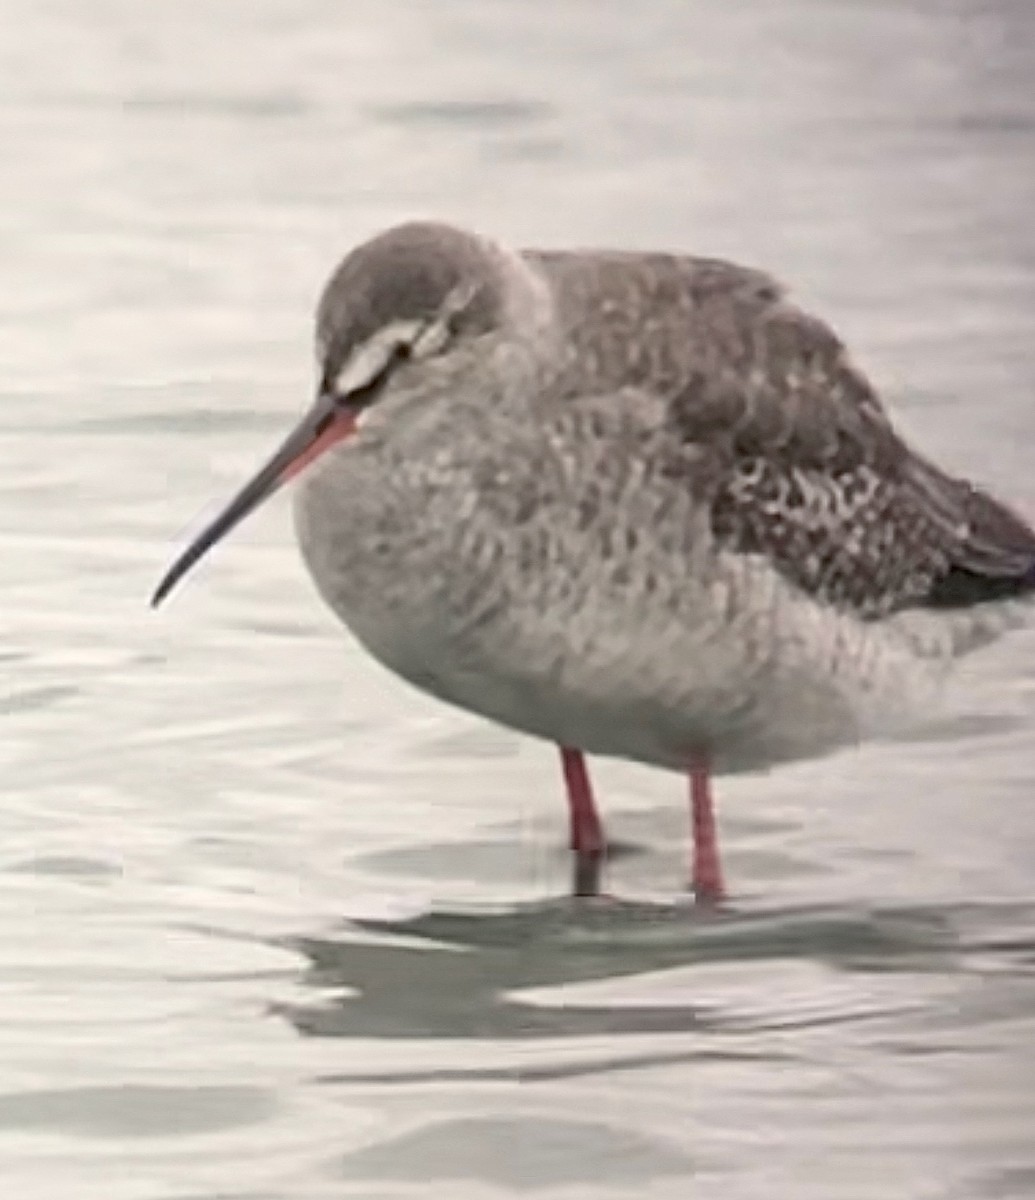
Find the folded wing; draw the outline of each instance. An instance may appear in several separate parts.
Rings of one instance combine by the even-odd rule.
[[[737,552],[765,555],[783,575],[810,594],[873,619],[910,606],[960,607],[1013,597],[1035,589],[1035,533],[1019,516],[967,481],[950,476],[912,451],[893,430],[871,386],[849,361],[843,347],[828,328],[780,300],[754,313],[746,328],[742,357],[696,372],[669,405],[670,435],[687,446],[707,447],[712,463],[709,501],[713,532],[720,543]]]

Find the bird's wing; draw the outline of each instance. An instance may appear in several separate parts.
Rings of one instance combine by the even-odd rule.
[[[828,376],[815,369],[809,386],[788,387],[785,379],[774,388],[753,393],[742,386],[726,392],[697,377],[668,403],[667,433],[672,445],[708,453],[711,485],[707,502],[713,532],[719,544],[737,552],[764,555],[785,577],[812,595],[870,618],[917,606],[962,606],[1013,595],[1035,587],[1035,532],[1001,504],[965,481],[951,477],[909,450],[868,398],[844,395],[862,382],[854,372],[830,362]]]
[[[596,373],[589,390],[615,392],[636,387],[663,399],[666,417],[654,467],[677,476],[681,470],[707,507],[717,543],[739,553],[765,555],[782,574],[809,593],[869,618],[907,607],[966,605],[1035,589],[1035,531],[986,493],[945,473],[913,452],[894,431],[872,386],[852,364],[841,342],[828,326],[791,304],[769,276],[719,261],[659,256],[602,256],[545,262],[580,372]]]

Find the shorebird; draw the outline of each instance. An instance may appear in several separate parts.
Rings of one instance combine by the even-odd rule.
[[[875,391],[829,326],[794,305],[771,276],[727,261],[661,253],[519,250],[446,224],[413,222],[390,229],[348,253],[324,288],[315,319],[320,379],[315,402],[269,461],[174,562],[152,598],[156,605],[206,550],[282,484],[302,473],[295,511],[302,554],[322,596],[355,637],[386,666],[433,696],[559,746],[568,802],[575,894],[596,893],[606,846],[583,755],[615,756],[688,773],[693,833],[690,884],[700,902],[724,896],[710,784],[712,773],[760,768],[845,747],[926,710],[951,662],[1023,620],[1035,585],[1035,531],[1001,502],[922,457],[896,433]]]

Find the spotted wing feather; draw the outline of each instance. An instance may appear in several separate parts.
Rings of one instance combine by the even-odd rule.
[[[1002,504],[965,481],[951,477],[911,451],[892,428],[871,386],[849,361],[843,347],[829,329],[781,301],[764,314],[753,330],[754,364],[696,376],[672,400],[669,411],[673,433],[690,444],[708,444],[717,464],[710,498],[712,529],[719,542],[738,552],[765,555],[784,576],[812,595],[872,619],[915,606],[957,607],[1012,596],[1035,589],[1035,532]]]
[[[829,327],[788,302],[780,285],[763,272],[714,259],[652,254],[528,252],[526,256],[551,281],[557,320],[570,349],[570,375],[557,383],[562,393],[619,395],[640,388],[668,403],[668,427],[656,467],[682,477],[708,507],[718,543],[739,552],[765,555],[783,575],[811,594],[871,618],[916,605],[966,605],[1035,589],[1035,531],[984,492],[937,469],[910,450],[893,429],[877,396]]]

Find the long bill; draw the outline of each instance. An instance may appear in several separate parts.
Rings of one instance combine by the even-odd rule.
[[[356,415],[328,393],[320,396],[272,457],[209,524],[201,531],[175,560],[162,578],[151,599],[151,607],[157,607],[187,572],[224,536],[265,500],[331,446],[349,436],[355,429]]]

